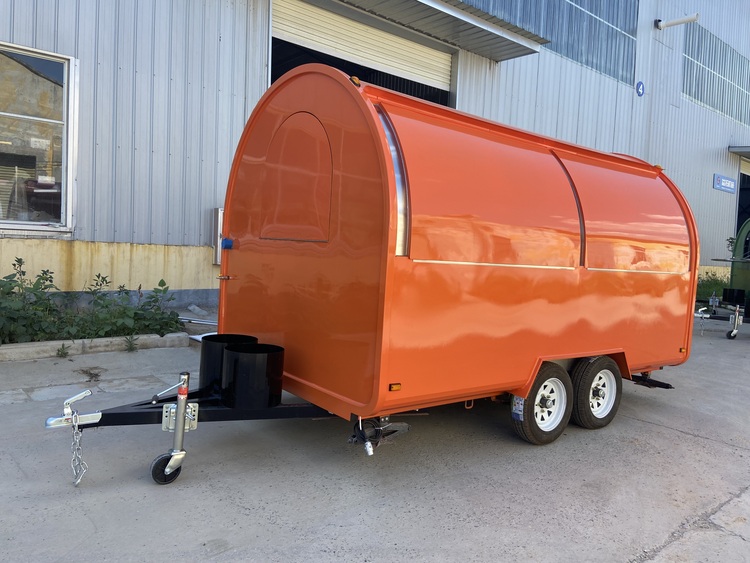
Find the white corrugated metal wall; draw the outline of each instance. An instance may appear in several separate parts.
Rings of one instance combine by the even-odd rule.
[[[0,41],[72,56],[79,60],[79,93],[78,138],[74,214],[76,240],[187,245],[210,245],[212,231],[211,208],[222,206],[228,175],[236,144],[251,110],[267,85],[269,0],[144,0],[122,1],[74,0],[0,0]]]
[[[501,86],[497,63],[486,58],[461,49],[454,58],[455,92],[455,108],[461,111],[481,116],[499,122],[498,110],[500,106],[498,102]]]
[[[629,153],[640,151],[640,141],[643,137],[643,122],[646,112],[646,103],[639,104],[633,87],[586,68],[581,65],[543,49],[539,55],[505,62],[500,65],[501,81],[498,115],[500,121],[556,138],[606,151]]]
[[[686,26],[679,26],[661,31],[653,31],[654,38],[648,79],[661,87],[653,89],[648,159],[664,164],[669,174],[687,195],[698,223],[702,246],[702,265],[716,265],[711,258],[727,258],[726,239],[735,235],[737,195],[713,189],[713,174],[716,173],[739,180],[740,158],[728,152],[728,145],[750,145],[750,127],[695,102],[682,94],[683,50],[685,42]],[[745,57],[750,57],[750,11],[745,0],[730,0],[718,3],[705,0],[681,1],[672,0],[657,2],[642,2],[641,26],[645,28],[656,18],[667,20],[697,12],[701,13],[698,24],[719,37]]]

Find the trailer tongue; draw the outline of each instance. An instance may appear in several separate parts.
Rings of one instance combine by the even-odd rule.
[[[71,466],[75,485],[79,484],[88,468],[82,457],[82,430],[98,427],[161,424],[162,430],[174,433],[172,449],[154,458],[150,468],[152,479],[159,484],[169,484],[179,476],[186,453],[183,447],[185,433],[196,430],[199,422],[206,422],[306,418],[315,419],[332,417],[330,412],[309,403],[281,403],[280,381],[283,369],[283,349],[276,346],[258,344],[256,337],[234,334],[218,334],[203,337],[201,347],[201,376],[199,389],[189,392],[190,372],[180,372],[178,383],[154,395],[149,399],[90,413],[81,414],[72,405],[91,395],[92,391],[86,390],[64,401],[62,417],[49,417],[46,422],[46,428],[71,427],[73,434]],[[408,424],[379,419],[356,422],[353,435],[348,439],[352,443],[361,442],[369,456],[381,440],[409,429]],[[163,396],[177,389],[176,395]]]

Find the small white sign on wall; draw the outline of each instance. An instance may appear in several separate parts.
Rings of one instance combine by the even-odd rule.
[[[713,188],[718,190],[733,194],[736,193],[736,180],[731,178],[726,177],[718,174],[714,174],[713,181]]]

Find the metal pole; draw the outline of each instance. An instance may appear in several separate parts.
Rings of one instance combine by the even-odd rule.
[[[180,383],[178,387],[178,391],[176,409],[176,416],[173,449],[177,452],[181,451],[183,447],[186,419],[186,412],[188,399],[189,377],[189,372],[182,372],[180,375]]]
[[[175,415],[175,426],[173,446],[171,453],[171,458],[164,471],[164,475],[169,475],[181,466],[186,453],[183,449],[183,445],[185,429],[189,382],[189,372],[181,372],[180,377]]]

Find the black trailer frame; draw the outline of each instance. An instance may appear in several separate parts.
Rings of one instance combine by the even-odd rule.
[[[81,435],[84,429],[111,426],[162,424],[162,430],[174,432],[173,447],[153,460],[150,468],[152,477],[157,484],[172,483],[179,475],[186,452],[183,448],[184,433],[197,428],[198,422],[234,421],[303,418],[313,419],[335,417],[331,412],[310,403],[281,403],[284,348],[259,343],[255,337],[235,334],[217,334],[203,336],[201,348],[200,379],[198,389],[189,392],[190,372],[182,372],[178,383],[152,396],[150,400],[139,401],[83,415],[73,408],[72,404],[92,394],[88,389],[64,401],[62,417],[49,417],[46,422],[46,428],[71,427],[73,432],[73,458],[71,462],[75,485],[79,484],[88,467],[82,458]],[[372,455],[374,448],[382,439],[408,430],[410,425],[403,423],[391,423],[387,417],[365,420],[356,416],[354,431],[349,443],[362,442],[368,455]],[[177,394],[164,397],[176,388]]]

